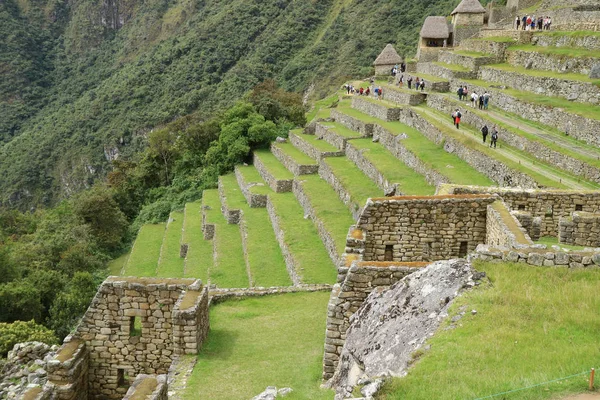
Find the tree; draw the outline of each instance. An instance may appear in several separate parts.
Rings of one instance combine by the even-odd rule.
[[[0,286],[0,322],[12,322],[18,320],[29,320],[33,319],[40,322],[43,310],[40,291],[28,281],[14,281]]]
[[[177,137],[174,131],[167,128],[153,130],[149,135],[149,154],[161,160],[164,169],[165,179],[165,185],[169,185],[171,181],[170,172],[172,164],[177,154],[177,150],[175,146]]]
[[[50,318],[49,323],[50,327],[54,329],[59,338],[63,338],[68,335],[71,329],[75,327],[81,317],[85,312],[97,289],[97,285],[92,274],[85,272],[78,272],[73,277],[66,289],[58,294],[50,310]]]
[[[0,357],[6,357],[7,353],[13,348],[15,344],[24,342],[35,341],[42,342],[51,345],[57,344],[57,338],[51,330],[41,325],[36,324],[33,320],[27,322],[23,321],[16,321],[13,323],[0,323]]]

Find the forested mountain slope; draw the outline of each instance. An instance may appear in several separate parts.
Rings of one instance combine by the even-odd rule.
[[[127,158],[145,146],[145,134],[156,126],[188,114],[199,114],[200,119],[228,105],[264,79],[273,78],[285,89],[301,92],[314,85],[313,98],[350,77],[365,77],[369,72],[373,60],[387,42],[394,43],[400,53],[411,54],[422,22],[427,15],[447,15],[456,2],[451,0],[366,1],[358,0],[295,1],[289,0],[152,0],[144,2],[132,0],[100,1],[80,0],[0,0],[0,7],[0,130],[0,204],[21,207],[52,203],[90,185],[94,179],[110,171],[110,161],[116,157]]]

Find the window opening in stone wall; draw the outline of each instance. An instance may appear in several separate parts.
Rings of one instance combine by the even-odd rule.
[[[118,368],[117,371],[117,385],[120,387],[128,387],[129,385],[129,377],[124,368]]]
[[[393,261],[393,245],[386,245],[385,247],[385,251],[384,260],[387,261]]]
[[[583,211],[583,205],[579,204],[576,204],[575,207],[575,211]]]
[[[525,210],[525,205],[521,204],[519,205],[518,206],[518,210]]]
[[[142,333],[141,318],[140,316],[134,316],[130,317],[130,337],[137,337],[141,336]]]
[[[552,217],[553,215],[553,206],[551,205],[547,207],[545,214],[546,217]]]
[[[466,241],[462,241],[464,242],[460,242],[459,252],[458,257],[464,257],[467,255],[468,249],[468,242]]]

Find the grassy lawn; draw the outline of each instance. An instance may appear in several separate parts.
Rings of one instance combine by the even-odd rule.
[[[363,207],[369,197],[378,197],[382,195],[382,190],[351,161],[345,157],[330,157],[323,160],[332,170],[345,189],[351,196],[350,201],[358,205],[358,207]]]
[[[296,262],[298,273],[301,275],[303,283],[335,283],[337,272],[319,236],[316,228],[310,219],[305,219],[303,209],[292,193],[278,193],[270,196],[271,201],[280,220],[280,227],[284,233],[286,242]]]
[[[349,227],[355,223],[348,209],[339,198],[337,194],[326,181],[315,175],[307,175],[302,177],[302,187],[309,198],[312,206],[315,211],[317,218],[321,220],[335,241],[338,254],[342,254],[345,248],[347,235]]]
[[[244,181],[248,184],[255,184],[250,189],[251,192],[258,194],[264,194],[264,195],[272,193],[272,190],[266,184],[256,168],[252,165],[239,165],[235,167],[240,171],[240,172],[244,178]]]
[[[461,65],[455,64],[451,64],[440,62],[434,62],[432,63],[445,68],[446,68],[453,71],[462,72],[467,72],[471,71],[470,69]]]
[[[590,79],[587,75],[572,73],[560,73],[551,71],[527,69],[522,66],[515,66],[508,64],[491,64],[484,67],[504,71],[517,73],[531,77],[554,78],[562,80],[570,80],[600,85],[600,79]]]
[[[567,56],[568,58],[585,57],[596,58],[600,57],[600,51],[596,50],[589,50],[584,48],[566,47],[551,47],[537,46],[529,44],[524,44],[522,45],[510,46],[506,51],[516,51],[535,52],[543,54],[555,55],[560,56]]]
[[[156,276],[156,271],[160,255],[160,251],[165,231],[165,223],[159,224],[148,224],[141,227],[134,244],[128,261],[123,273],[124,276],[151,277]]]
[[[418,131],[398,121],[386,122],[370,116],[350,108],[342,110],[345,113],[366,122],[376,123],[393,133],[397,135],[404,133],[409,137],[402,140],[401,144],[422,160],[424,164],[437,171],[448,178],[451,183],[485,186],[490,186],[495,184],[491,179],[476,170],[467,163],[453,154],[446,152],[441,145],[437,145]]]
[[[600,350],[598,342],[600,298],[597,294],[600,286],[600,269],[571,270],[560,267],[553,268],[537,267],[521,264],[495,263],[475,263],[476,268],[487,273],[493,284],[478,288],[458,298],[451,308],[450,317],[457,314],[461,305],[468,311],[454,329],[446,329],[448,322],[444,323],[433,338],[427,342],[432,348],[423,354],[405,378],[394,379],[384,387],[381,399],[441,400],[475,399],[544,382],[582,372],[599,366]],[[554,398],[568,393],[583,392],[587,387],[587,374],[578,377],[495,398],[515,400],[538,400]],[[471,315],[470,310],[478,310],[476,315]]]
[[[224,302],[210,308],[211,329],[206,342],[198,357],[198,361],[188,382],[185,398],[190,399],[206,398],[213,400],[247,400],[260,393],[268,386],[290,387],[294,390],[285,399],[311,399],[318,400],[333,399],[333,392],[320,389],[323,348],[327,305],[329,292],[290,294]]]
[[[547,107],[560,108],[564,109],[564,111],[592,119],[600,120],[600,107],[592,104],[569,101],[565,98],[544,96],[531,92],[526,92],[510,88],[504,89],[500,89],[492,86],[498,86],[498,83],[490,82],[479,80],[464,80],[465,83],[491,89],[493,91],[504,93],[517,99],[522,102],[535,104]]]
[[[299,164],[302,165],[315,165],[317,164],[314,159],[311,158],[304,153],[299,150],[290,143],[286,142],[287,143],[278,143],[273,145],[282,150],[283,152],[289,156]]]
[[[592,31],[584,31],[581,30],[577,31],[548,31],[536,32],[535,35],[541,35],[559,37],[567,36],[568,37],[577,37],[596,36],[600,36],[600,32]]]
[[[338,101],[339,96],[337,93],[316,102],[311,110],[306,114],[306,118],[307,122],[311,122],[320,113],[319,117],[323,117],[320,111],[324,110],[328,110],[331,105]]]
[[[268,170],[276,179],[283,180],[293,179],[293,174],[267,149],[262,149],[254,151],[254,156],[259,158]]]
[[[213,266],[210,271],[210,277],[211,283],[216,284],[220,287],[241,288],[249,286],[242,246],[240,229],[238,225],[232,224],[228,224],[222,215],[220,209],[220,201],[218,191],[214,189],[212,190],[205,190],[203,196],[203,205],[209,206],[211,209],[206,211],[207,218],[207,222],[215,224],[215,235],[214,239],[215,261]]]
[[[212,266],[213,262],[213,245],[212,241],[203,239],[202,227],[201,202],[196,202],[192,203],[187,203],[185,207],[185,214],[184,227],[182,241],[188,244],[188,251],[185,262],[184,277],[200,278],[203,282],[207,282],[208,278],[208,272]]]
[[[184,212],[172,212],[170,216],[171,221],[167,225],[161,249],[161,255],[157,271],[157,276],[161,277],[174,278],[184,277],[184,259],[180,257],[180,248],[184,216]]]
[[[559,243],[557,237],[547,236],[543,236],[545,237],[540,237],[539,240],[535,241],[536,244],[544,244],[548,246],[549,247],[555,245],[565,249],[572,250],[582,250],[586,247],[585,246],[581,246],[564,244]]]
[[[397,158],[390,152],[380,144],[373,142],[370,138],[352,140],[351,145],[361,150],[364,157],[369,160],[384,177],[391,183],[398,183],[400,191],[404,194],[417,195],[433,195],[436,189],[427,182],[423,176],[413,170]]]
[[[326,126],[329,130],[333,131],[336,135],[341,136],[345,138],[357,138],[363,136],[358,132],[354,131],[339,123],[335,122],[323,122],[322,125]]]
[[[109,273],[110,275],[115,276],[121,275],[121,273],[126,265],[128,261],[130,255],[130,251],[128,251],[120,256],[108,262],[107,269],[108,267]]]
[[[296,130],[292,133],[296,134],[299,138],[312,146],[318,150],[324,152],[337,152],[340,150],[334,146],[323,140],[318,139],[315,135],[311,135],[305,134],[300,130]]]

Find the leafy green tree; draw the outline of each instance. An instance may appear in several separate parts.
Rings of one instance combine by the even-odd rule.
[[[65,338],[76,325],[80,318],[85,312],[96,292],[98,286],[92,274],[85,272],[78,272],[73,277],[67,286],[65,290],[59,293],[56,298],[50,309],[50,321],[49,326],[54,329],[59,338]]]
[[[23,342],[36,341],[45,343],[49,345],[53,345],[58,343],[57,338],[51,330],[41,325],[36,324],[34,320],[28,321],[16,321],[12,323],[0,323],[0,357],[6,357],[7,353],[13,348],[15,344]]]
[[[0,322],[12,322],[18,320],[28,320],[32,319],[41,322],[43,311],[43,306],[41,302],[41,293],[31,282],[25,281],[16,281],[0,285]]]

